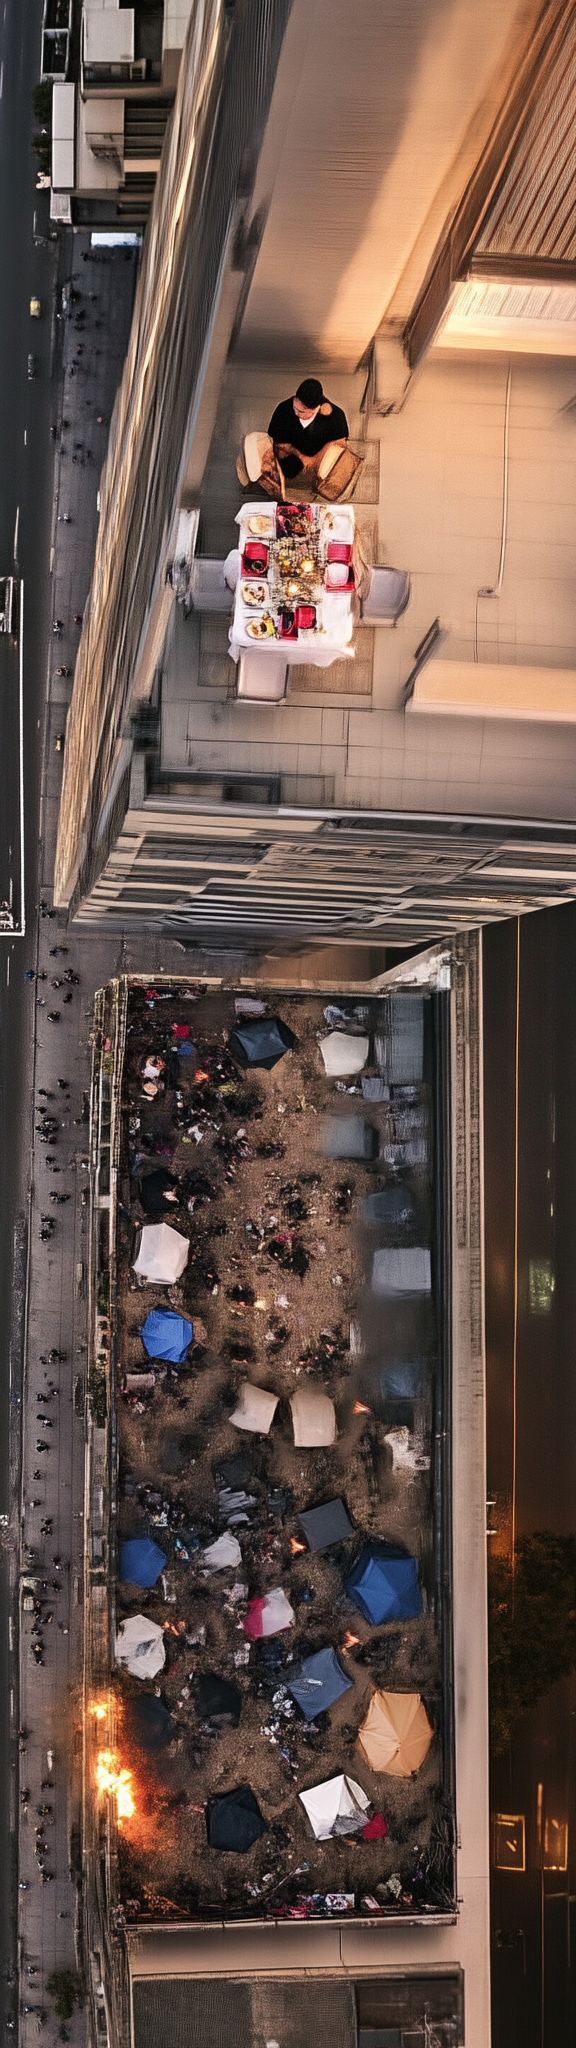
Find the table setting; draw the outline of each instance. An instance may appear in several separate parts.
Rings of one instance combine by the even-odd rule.
[[[284,663],[328,667],[336,660],[355,658],[351,644],[355,619],[355,575],[353,563],[355,528],[353,506],[295,505],[268,501],[245,504],[238,514],[240,565],[230,637],[230,654],[237,662],[243,649],[263,647],[277,653]]]

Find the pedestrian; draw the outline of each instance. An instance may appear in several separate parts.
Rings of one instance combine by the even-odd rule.
[[[60,1021],[60,1016],[61,1014],[59,1010],[53,1010],[48,1013],[49,1021],[55,1022]]]
[[[77,613],[73,615],[73,619],[74,623],[82,625],[83,621],[83,614]],[[68,950],[66,949],[60,949],[63,950]]]
[[[68,990],[63,997],[63,1002],[68,1005],[73,999],[73,990]]]
[[[36,978],[36,971],[30,968],[26,970],[25,969],[23,978],[28,982],[33,982]]]
[[[64,1078],[58,1077],[57,1085],[60,1090],[69,1091],[70,1087],[70,1084],[68,1080]]]
[[[52,625],[52,630],[53,634],[58,635],[62,630],[63,622],[58,618],[54,618]]]

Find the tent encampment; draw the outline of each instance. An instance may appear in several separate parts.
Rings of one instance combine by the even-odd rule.
[[[182,1363],[185,1358],[193,1337],[193,1325],[185,1318],[173,1311],[161,1307],[150,1310],[141,1332],[142,1342],[149,1357],[175,1363]]]
[[[254,1793],[248,1785],[240,1785],[231,1791],[211,1796],[206,1805],[206,1829],[209,1846],[216,1849],[230,1851],[237,1854],[244,1854],[266,1831],[267,1824],[264,1820]]]
[[[379,1247],[373,1254],[372,1281],[373,1292],[380,1295],[414,1295],[429,1294],[431,1290],[431,1258],[429,1249],[422,1247],[393,1248]]]
[[[279,1061],[296,1043],[295,1035],[280,1018],[261,1017],[237,1024],[228,1041],[228,1049],[241,1069],[260,1067],[271,1071]]]
[[[170,1210],[177,1206],[173,1199],[177,1186],[176,1178],[167,1167],[159,1167],[142,1178],[139,1184],[140,1199],[146,1215],[162,1215],[166,1209]]]
[[[369,1048],[369,1038],[364,1035],[333,1031],[319,1041],[319,1047],[326,1073],[331,1077],[342,1077],[351,1076],[361,1072],[368,1058]]]
[[[252,1640],[275,1635],[290,1627],[294,1621],[294,1612],[283,1589],[279,1587],[270,1590],[265,1596],[253,1599],[249,1604],[247,1613],[242,1623],[243,1630]]]
[[[418,1575],[417,1560],[395,1546],[369,1542],[364,1548],[356,1566],[346,1581],[346,1591],[366,1620],[373,1626],[390,1620],[414,1618],[423,1611]]]
[[[237,1404],[229,1419],[235,1428],[261,1434],[268,1434],[278,1405],[278,1396],[247,1381],[243,1381],[238,1391]]]
[[[333,1444],[336,1440],[336,1420],[334,1404],[331,1399],[313,1386],[300,1386],[290,1399],[295,1447],[318,1447]]]
[[[301,1661],[287,1679],[288,1688],[307,1719],[311,1720],[331,1706],[352,1686],[353,1682],[345,1673],[333,1648],[327,1647]]]
[[[379,1137],[377,1129],[364,1117],[358,1115],[328,1116],[322,1125],[322,1149],[327,1157],[336,1160],[353,1160],[370,1161],[377,1157],[379,1150]]]
[[[120,1582],[138,1585],[143,1588],[150,1588],[154,1586],[167,1561],[166,1556],[155,1542],[146,1537],[126,1541],[122,1544],[120,1564]]]
[[[201,1721],[208,1721],[220,1726],[238,1726],[240,1719],[242,1700],[240,1688],[234,1683],[213,1672],[206,1672],[199,1677],[196,1693],[196,1711]]]
[[[189,1241],[167,1223],[163,1222],[155,1225],[143,1225],[137,1255],[133,1263],[133,1270],[144,1278],[148,1284],[173,1285],[181,1275],[187,1263],[189,1254]]]
[[[367,1195],[360,1204],[360,1215],[362,1222],[372,1225],[381,1225],[388,1229],[402,1232],[413,1225],[418,1212],[415,1198],[410,1188],[405,1184],[391,1182],[386,1186]]]
[[[141,1679],[153,1678],[163,1669],[165,1662],[165,1643],[163,1629],[156,1623],[140,1614],[124,1618],[120,1625],[115,1644],[115,1660],[118,1665],[122,1665],[134,1676]]]
[[[210,1571],[228,1569],[237,1565],[241,1562],[241,1550],[237,1538],[227,1531],[203,1550],[201,1561],[203,1569]]]
[[[372,1770],[399,1776],[409,1776],[419,1769],[427,1754],[433,1738],[433,1732],[422,1699],[418,1693],[396,1693],[377,1690],[372,1696],[367,1715],[358,1733],[358,1746]]]
[[[330,1837],[358,1832],[364,1827],[371,1801],[355,1780],[344,1774],[340,1774],[301,1793],[299,1797],[308,1815],[314,1834],[319,1841]]]
[[[338,1497],[298,1513],[298,1522],[307,1542],[310,1551],[321,1551],[338,1542],[345,1540],[353,1534],[353,1527],[342,1499]]]
[[[128,1741],[133,1740],[136,1747],[148,1752],[158,1751],[168,1744],[176,1732],[172,1717],[161,1699],[152,1694],[140,1694],[129,1699],[125,1704],[128,1726]]]

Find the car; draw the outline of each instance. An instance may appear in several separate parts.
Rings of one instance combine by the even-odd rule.
[[[55,750],[58,752],[63,752],[64,748],[65,735],[63,731],[59,731],[56,735],[55,740]]]
[[[40,319],[42,310],[40,298],[34,295],[30,298],[30,316],[35,319]]]
[[[27,373],[28,381],[34,381],[37,374],[37,359],[35,355],[29,352],[27,360]]]

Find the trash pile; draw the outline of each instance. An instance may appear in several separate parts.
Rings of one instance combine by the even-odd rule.
[[[441,1659],[435,1610],[435,1521],[431,1491],[438,1365],[434,1302],[436,1246],[432,1198],[434,1048],[423,999],[398,997],[328,1005],[313,997],[283,999],[278,1013],[263,1000],[190,987],[133,988],[130,992],[124,1072],[118,1227],[119,1316],[116,1336],[119,1461],[119,1546],[116,1594],[116,1661],[124,1714],[150,1811],[171,1817],[155,1834],[153,1872],[142,1839],[122,1830],[123,1895],[142,1913],[152,1878],[181,1913],[302,1917],[436,1910],[452,1902],[451,1829],[443,1782]]]

